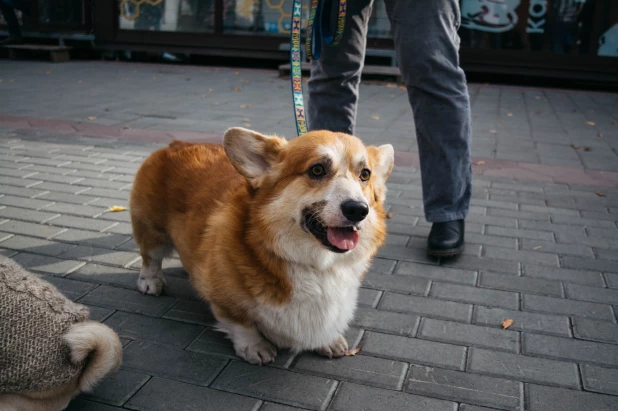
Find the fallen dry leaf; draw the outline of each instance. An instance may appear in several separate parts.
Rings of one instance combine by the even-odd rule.
[[[476,165],[484,165],[485,163],[485,161],[481,161],[483,160],[475,162],[473,163]]]
[[[237,76],[239,75],[239,71],[238,73],[237,71],[233,73],[236,77]]]
[[[614,120],[612,120],[611,119],[610,124],[614,125],[618,125],[618,121]]]
[[[16,80],[12,79],[8,81],[10,82],[8,83],[12,83]]]
[[[604,136],[603,132],[598,132],[597,136],[601,138],[605,137]]]
[[[591,147],[586,146],[582,149],[587,152],[590,151],[591,151]]]
[[[391,83],[387,83],[386,86],[388,88],[396,88],[398,87],[397,84]]]
[[[493,129],[492,129],[488,131],[490,132],[489,133],[493,134],[497,134],[497,130]]]
[[[504,120],[500,120],[499,122],[500,124],[504,124],[505,123]]]
[[[574,149],[579,149],[580,147],[580,146],[575,144],[571,144],[571,147]]]
[[[82,84],[82,80],[78,80],[77,82],[78,84]]]
[[[125,125],[124,124],[123,129],[130,129],[131,127],[129,125]]]
[[[535,110],[536,115],[537,114],[540,114],[541,112],[541,110]]]
[[[247,128],[251,127],[251,124],[249,123],[243,123],[243,125],[246,129]]]
[[[345,356],[354,356],[362,350],[358,347],[347,351],[346,350]]]
[[[413,209],[417,208],[413,205],[410,205],[409,208]]]
[[[509,117],[512,117],[513,115],[513,113],[507,113],[508,118]]]
[[[245,104],[241,104],[240,107],[240,108],[244,108],[242,109],[249,107]]]
[[[214,89],[213,88],[209,88],[209,90],[208,91],[212,93],[213,91],[214,93]]]
[[[393,217],[393,213],[391,212],[387,212],[385,216],[386,219],[391,219]]]
[[[203,94],[202,93],[201,98],[206,98],[209,96],[207,94]]]
[[[400,85],[399,88],[403,90],[407,90],[407,87],[404,85]]]
[[[600,197],[607,197],[607,195],[605,193],[601,192],[595,192],[596,195]]]
[[[590,121],[588,121],[585,123],[591,126],[595,126],[596,124],[597,123]]]
[[[376,115],[372,115],[371,118],[373,120],[380,120],[380,117]]]
[[[509,319],[504,319],[502,323],[502,328],[505,330],[509,328],[509,327],[513,325],[514,321],[515,320]]]
[[[541,98],[541,96],[535,96],[535,99],[540,100]]]
[[[221,104],[219,102],[215,102],[215,105],[218,106]]]
[[[240,92],[241,91],[241,87],[237,87],[233,90],[236,92]]]
[[[542,246],[537,246],[533,247],[533,250],[538,250],[542,248]]]
[[[89,115],[88,120],[92,121],[96,120],[96,117],[94,116],[90,116]]]
[[[112,212],[119,212],[128,210],[125,208],[127,207],[119,206],[109,206],[109,210]]]

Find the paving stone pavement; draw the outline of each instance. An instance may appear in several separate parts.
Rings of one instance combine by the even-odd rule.
[[[279,78],[276,71],[108,62],[74,62],[58,65],[41,62],[1,61],[0,93],[7,93],[11,98],[0,100],[1,113],[7,115],[78,121],[89,125],[130,127],[136,129],[179,130],[220,134],[231,125],[242,125],[267,133],[276,133],[290,138],[296,135],[289,78]],[[470,84],[469,89],[472,107],[474,141],[472,155],[479,158],[610,171],[618,171],[618,95],[608,93]],[[397,85],[368,81],[361,84],[356,134],[369,143],[391,143],[397,151],[417,151],[414,122],[405,91]]]
[[[479,176],[475,179],[466,253],[458,259],[441,260],[425,257],[424,244],[430,225],[423,221],[419,174],[414,168],[396,167],[389,184],[389,236],[363,283],[357,315],[346,337],[352,347],[361,347],[359,355],[331,361],[308,353],[295,356],[283,351],[275,363],[261,368],[237,360],[230,342],[214,329],[214,320],[206,304],[197,298],[178,259],[170,259],[165,266],[169,286],[161,297],[142,296],[135,287],[140,258],[131,236],[128,212],[109,213],[110,205],[126,206],[133,175],[142,160],[163,144],[0,129],[0,251],[50,281],[70,298],[89,306],[93,317],[117,330],[125,346],[123,368],[103,381],[93,392],[73,400],[69,410],[244,410],[445,410],[453,411],[618,409],[618,226],[618,188],[604,188],[600,198],[598,187],[512,181]],[[515,320],[507,331],[501,327],[503,319]]]
[[[50,281],[71,299],[90,306],[91,316],[117,330],[125,347],[123,367],[91,392],[74,400],[68,410],[244,410],[279,411],[303,409],[336,410],[490,411],[495,410],[569,411],[618,409],[618,186],[543,182],[475,174],[465,254],[455,259],[428,259],[424,245],[431,225],[424,221],[419,170],[397,166],[388,182],[389,234],[362,286],[356,318],[346,336],[351,347],[361,347],[359,355],[330,361],[309,353],[294,355],[281,351],[273,364],[259,368],[236,359],[231,343],[214,329],[214,320],[206,304],[198,299],[177,257],[164,262],[168,285],[162,297],[143,296],[135,288],[140,258],[131,236],[129,213],[108,211],[110,205],[126,206],[134,174],[146,155],[164,144],[127,139],[83,137],[78,133],[40,130],[0,128],[0,251]],[[201,104],[210,99],[240,106],[248,95],[258,111],[251,118],[252,127],[265,132],[275,131],[292,136],[287,83],[279,83],[272,73],[226,70],[92,63],[51,66],[45,63],[2,63],[3,90],[13,94],[0,102],[0,114],[88,121],[87,116],[95,116],[101,127],[133,121],[136,128],[178,128],[217,133],[244,120],[213,103],[199,116]],[[524,92],[514,88],[473,85],[476,130],[497,126],[526,112],[526,119],[505,135],[476,131],[477,147],[498,159],[504,156],[534,164],[555,157],[557,165],[615,171],[617,103],[613,94],[558,91]],[[368,143],[397,141],[397,130],[406,135],[397,151],[415,149],[409,135],[414,124],[391,117],[410,108],[397,87],[365,85],[362,93],[369,102],[359,113],[359,132]],[[385,125],[368,130],[372,115],[387,119]],[[204,75],[215,92],[194,85]],[[234,87],[255,87],[253,94],[234,91]],[[515,320],[507,331],[500,327],[504,319]],[[546,113],[547,127],[533,118]],[[597,149],[602,159],[584,160]],[[271,97],[260,106],[257,92]],[[569,145],[591,146],[591,151],[576,150]],[[198,95],[182,100],[177,95],[190,92]],[[170,120],[170,109],[183,113]],[[178,123],[192,115],[194,123]]]

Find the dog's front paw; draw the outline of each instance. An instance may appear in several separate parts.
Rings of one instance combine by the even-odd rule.
[[[253,364],[262,365],[274,361],[277,354],[277,350],[275,346],[264,339],[260,341],[252,344],[235,347],[236,355],[237,355],[248,362]]]
[[[330,345],[320,348],[316,351],[319,355],[330,358],[336,357],[335,358],[344,356],[348,349],[348,344],[345,338],[341,335],[335,339]]]
[[[140,275],[137,281],[137,286],[140,292],[144,294],[149,294],[157,296],[161,294],[166,283],[165,279],[162,277],[143,277]]]

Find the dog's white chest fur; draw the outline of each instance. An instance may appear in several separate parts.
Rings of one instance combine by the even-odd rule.
[[[353,317],[357,302],[358,290],[360,283],[359,277],[363,270],[363,263],[350,266],[337,268],[331,271],[325,272],[289,265],[288,274],[293,284],[293,294],[290,302],[281,306],[274,306],[261,304],[258,308],[258,327],[265,336],[279,347],[297,350],[312,350],[327,346],[344,333]]]

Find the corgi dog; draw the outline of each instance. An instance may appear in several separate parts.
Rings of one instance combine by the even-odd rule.
[[[299,351],[313,350],[329,358],[343,356],[349,348],[343,335],[354,315],[361,280],[386,236],[384,203],[387,181],[394,165],[394,151],[391,145],[365,147],[360,139],[350,135],[325,131],[312,131],[290,141],[241,128],[232,128],[225,131],[223,145],[174,142],[147,158],[137,173],[131,193],[130,208],[134,236],[143,260],[136,287],[143,293],[159,295],[165,286],[161,260],[176,249],[194,287],[211,306],[219,328],[232,340],[236,355],[251,363],[260,365],[273,361],[279,347]]]

